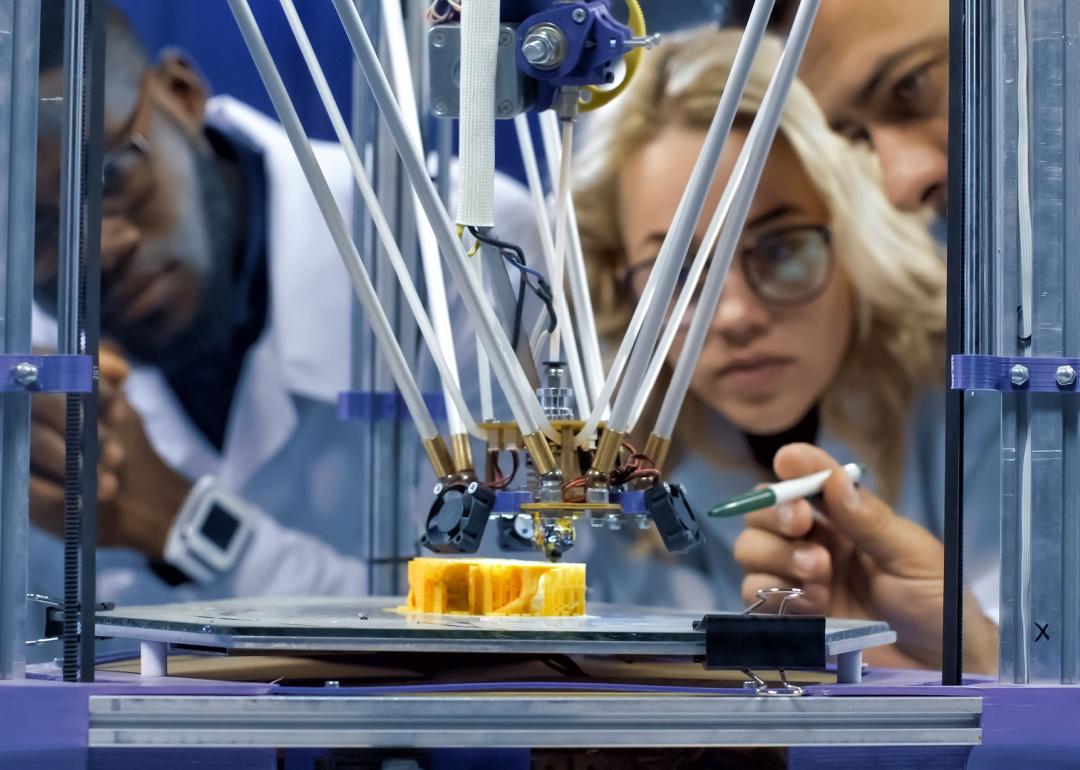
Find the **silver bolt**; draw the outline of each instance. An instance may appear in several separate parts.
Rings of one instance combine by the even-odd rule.
[[[627,39],[624,43],[624,47],[628,50],[636,48],[642,48],[649,50],[659,45],[661,40],[661,35],[658,33],[653,34],[641,37],[634,37]]]
[[[513,110],[513,103],[509,100],[503,100],[498,107],[499,114],[506,116],[512,114]]]
[[[436,47],[443,47],[446,42],[446,36],[444,32],[439,31],[432,34],[432,44]]]
[[[328,688],[340,688],[340,681],[336,680],[327,680],[324,686]]]
[[[587,11],[583,8],[580,7],[575,9],[572,13],[572,18],[576,23],[580,23],[584,22],[587,16]]]
[[[608,529],[614,531],[621,530],[622,526],[622,521],[620,515],[612,513],[607,515],[607,523]]]
[[[513,41],[513,36],[509,30],[502,30],[500,34],[499,42],[500,46],[506,46],[510,45]]]
[[[529,64],[537,68],[546,70],[555,69],[565,61],[566,55],[566,38],[562,30],[554,24],[544,22],[531,27],[526,33],[523,39],[521,49],[522,55]]]
[[[1013,385],[1018,387],[1026,384],[1029,379],[1029,373],[1027,367],[1021,364],[1015,364],[1010,370],[1010,380]]]
[[[467,488],[467,493],[472,494],[476,492],[479,488],[479,484],[474,481],[469,484]]]
[[[24,387],[28,387],[37,381],[39,373],[38,367],[32,363],[26,362],[21,362],[14,367],[13,376],[15,382]]]
[[[434,102],[433,111],[435,115],[439,116],[446,115],[448,111],[448,106],[446,102],[442,100]]]
[[[650,523],[649,519],[645,516],[639,517],[638,525],[639,529],[644,530],[649,529]]]
[[[526,60],[535,66],[547,63],[554,55],[554,46],[548,39],[538,36],[527,39],[522,46],[522,52]]]
[[[1076,380],[1076,370],[1070,365],[1063,365],[1056,368],[1055,379],[1058,385],[1064,387],[1072,386]]]
[[[442,483],[436,483],[433,489],[433,495],[437,495],[441,494],[444,488]]]

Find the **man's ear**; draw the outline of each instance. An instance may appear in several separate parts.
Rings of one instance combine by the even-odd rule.
[[[152,76],[157,82],[174,112],[182,119],[190,124],[193,131],[200,131],[205,117],[206,105],[209,95],[209,87],[191,59],[184,53],[175,49],[162,51],[157,64],[152,71]]]

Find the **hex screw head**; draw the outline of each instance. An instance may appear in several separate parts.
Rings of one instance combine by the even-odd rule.
[[[439,31],[434,33],[433,34],[431,39],[432,43],[435,47],[441,47],[445,45],[446,41],[446,37],[445,32]]]
[[[21,362],[14,367],[13,373],[13,377],[16,383],[24,387],[28,387],[37,381],[39,373],[38,367],[32,363],[26,362]]]
[[[583,8],[580,7],[575,9],[572,13],[572,18],[576,23],[580,23],[584,22],[587,16],[587,11]]]
[[[1018,387],[1026,384],[1029,379],[1029,373],[1027,367],[1021,364],[1014,364],[1010,370],[1010,380],[1013,385]]]
[[[551,41],[538,35],[526,39],[522,47],[522,52],[524,57],[530,64],[543,66],[553,59],[555,54],[555,48]]]
[[[1056,368],[1055,379],[1058,385],[1064,387],[1072,386],[1076,380],[1076,370],[1070,365],[1063,365]]]

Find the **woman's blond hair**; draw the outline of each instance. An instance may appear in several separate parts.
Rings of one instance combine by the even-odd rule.
[[[939,383],[943,374],[943,336],[945,325],[945,267],[923,222],[895,210],[883,196],[876,158],[832,132],[807,88],[796,81],[786,102],[780,128],[830,211],[832,239],[837,257],[850,280],[855,311],[851,345],[836,376],[820,401],[822,425],[853,449],[876,473],[883,497],[895,499],[902,475],[905,432],[912,403],[919,391]],[[741,38],[740,31],[709,28],[671,36],[647,55],[630,88],[609,108],[598,112],[588,131],[588,139],[581,155],[575,201],[599,328],[609,340],[618,338],[626,328],[634,306],[620,290],[618,279],[626,264],[617,203],[619,172],[625,161],[670,125],[707,129],[715,112]],[[743,119],[757,113],[782,50],[779,41],[766,37],[758,52],[739,108]]]

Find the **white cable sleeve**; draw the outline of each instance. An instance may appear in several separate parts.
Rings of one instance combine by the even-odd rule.
[[[229,0],[229,4],[276,112],[284,128],[328,228],[348,272],[361,305],[417,429],[423,439],[438,438],[438,431],[397,341],[354,243],[350,237],[347,225],[320,166],[249,5],[247,0]]]
[[[731,71],[703,146],[656,261],[604,386],[601,398],[609,398],[615,381],[624,374],[621,368],[624,362],[626,369],[619,392],[612,406],[609,429],[625,433],[632,431],[631,411],[653,351],[680,271],[718,164],[720,155],[732,125],[748,79],[754,57],[765,32],[775,0],[756,0],[734,60]],[[595,408],[577,438],[577,443],[584,444],[595,431],[599,421],[599,414]]]
[[[456,365],[453,370],[443,356],[443,345],[424,308],[413,281],[348,129],[333,96],[323,70],[312,47],[292,0],[280,0],[288,22],[340,143],[345,153],[369,215],[402,288],[403,293],[440,374],[448,412],[454,411],[459,427],[458,433],[467,431],[478,438],[483,438],[469,410],[457,380]],[[451,421],[450,429],[454,433],[455,425]]]
[[[547,218],[541,179],[527,117],[523,114],[513,118],[536,219],[546,269],[550,278],[557,324],[553,339],[561,329],[565,330],[565,357],[575,395],[576,408],[581,415],[588,414],[590,407],[589,395],[576,341],[566,294],[562,287],[563,283],[558,274],[557,241],[553,244],[550,224]],[[552,345],[549,354],[552,361],[562,360],[556,345]],[[546,320],[546,313],[542,313],[541,320]]]
[[[587,384],[590,403],[595,404],[603,385],[604,371],[597,329],[588,282],[573,197],[567,199],[567,230],[569,234],[569,249],[566,260],[566,271],[572,299],[576,334]],[[558,143],[558,118],[551,110],[539,114],[539,122],[544,151],[550,178],[557,179],[562,149]],[[605,409],[602,418],[606,419],[609,410]]]
[[[739,241],[783,114],[784,105],[793,83],[821,0],[801,0],[787,42],[741,153],[747,156],[745,175],[740,179],[733,197],[730,215],[724,223],[716,252],[707,274],[699,303],[696,308],[668,390],[664,397],[653,433],[662,438],[670,438],[714,317],[728,269]]]
[[[362,72],[366,78],[383,120],[402,160],[404,170],[424,209],[466,308],[490,359],[496,378],[503,389],[515,419],[524,434],[541,430],[554,441],[560,440],[543,413],[523,371],[517,361],[506,332],[500,327],[488,300],[469,269],[466,255],[448,214],[428,174],[423,157],[409,141],[401,112],[358,11],[352,0],[333,0]]]
[[[494,202],[495,86],[499,36],[500,0],[468,0],[461,5],[459,160],[459,198],[457,222],[467,226],[494,227]]]
[[[745,153],[740,153],[735,169],[715,210],[704,238],[691,265],[686,282],[677,300],[649,366],[642,390],[634,406],[632,419],[635,425],[642,414],[676,337],[682,327],[689,306],[710,257],[714,253],[722,226],[730,211],[733,194],[745,174],[747,158]]]
[[[460,388],[460,378],[441,259],[433,231],[414,191],[408,196],[414,209],[419,250],[430,316],[454,386]],[[387,37],[391,80],[399,101],[403,106],[403,117],[411,140],[420,153],[424,154],[418,107],[400,0],[382,0],[380,10],[384,31]],[[473,429],[462,421],[465,413],[451,401],[445,381],[448,376],[439,370],[444,381],[443,389],[447,404],[447,417],[451,436]],[[440,165],[440,175],[444,167]]]
[[[545,342],[548,331],[548,320],[545,314],[540,314],[535,322],[534,327],[530,336],[530,348],[537,357]],[[540,362],[538,358],[536,364],[539,370]]]

